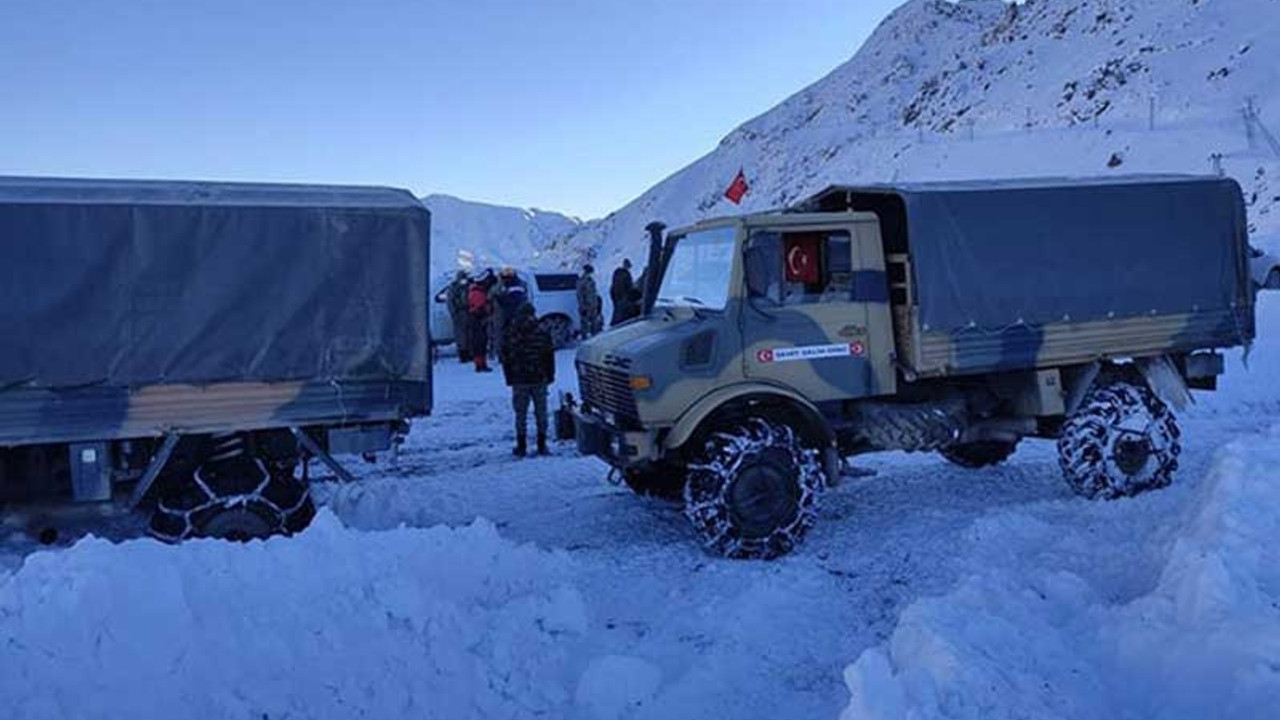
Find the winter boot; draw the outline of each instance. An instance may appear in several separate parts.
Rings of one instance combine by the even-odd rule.
[[[518,436],[517,438],[516,445],[513,451],[514,457],[522,458],[527,455],[527,444],[525,436]]]
[[[474,355],[475,369],[476,373],[487,373],[492,371],[488,366],[487,359],[487,355],[482,353]]]
[[[540,456],[546,456],[550,455],[547,443],[547,438],[545,434],[539,434],[537,437],[537,454]]]

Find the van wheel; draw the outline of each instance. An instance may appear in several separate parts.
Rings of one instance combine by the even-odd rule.
[[[150,525],[150,533],[162,541],[175,542],[198,537],[215,538],[241,542],[280,534],[289,535],[305,529],[316,513],[306,482],[294,476],[295,462],[264,461],[247,453],[238,437],[223,441],[204,462],[190,474],[170,481],[161,491]]]
[[[944,448],[939,451],[944,458],[954,464],[969,469],[978,469],[997,465],[1003,462],[1013,454],[1017,446],[1017,442],[995,441],[979,441],[953,445]]]
[[[573,339],[572,324],[570,320],[563,315],[556,314],[543,317],[539,320],[539,324],[550,336],[555,349],[562,349],[570,346]]]
[[[685,482],[685,478],[680,469],[664,463],[658,463],[643,468],[624,471],[622,477],[629,488],[637,495],[657,498],[674,502],[682,500]]]
[[[1145,385],[1123,380],[1117,380],[1093,389],[1079,408],[1065,423],[1058,444],[1060,463],[1065,479],[1076,493],[1087,498],[1112,499],[1129,496],[1169,485],[1177,468],[1180,451],[1180,431],[1172,411]]]
[[[792,428],[757,418],[751,418],[723,431],[711,433],[703,449],[689,462],[684,493],[686,515],[709,552],[733,558],[771,559],[786,554],[799,544],[816,519],[818,495],[826,480],[818,451],[803,447]]]

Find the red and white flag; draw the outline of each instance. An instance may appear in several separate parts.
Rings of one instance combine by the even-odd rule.
[[[725,191],[724,197],[737,206],[749,190],[749,186],[745,176],[744,172],[741,168],[732,182]]]

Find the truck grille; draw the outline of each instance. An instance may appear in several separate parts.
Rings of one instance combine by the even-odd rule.
[[[597,409],[612,413],[621,419],[638,421],[638,412],[634,395],[630,387],[630,374],[609,368],[601,367],[579,362],[577,366],[580,384],[580,394],[584,402]]]

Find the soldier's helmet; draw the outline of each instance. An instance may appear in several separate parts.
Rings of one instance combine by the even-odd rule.
[[[594,272],[594,268],[592,264],[588,263],[583,266],[583,272],[586,274],[591,274]]]

